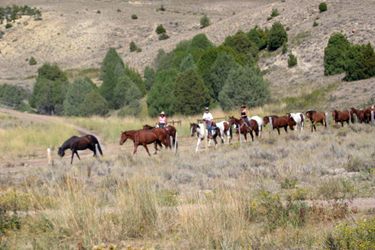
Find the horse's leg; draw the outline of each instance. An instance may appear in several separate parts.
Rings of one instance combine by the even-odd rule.
[[[75,151],[75,153],[77,156],[79,160],[81,160],[78,154],[78,151]]]
[[[149,156],[151,156],[151,154],[150,154],[146,143],[142,143],[142,144],[146,150]],[[155,155],[157,153],[155,150]]]
[[[277,129],[279,136],[280,134],[280,130],[278,126]]]
[[[157,154],[157,149],[158,151],[157,146],[157,142],[156,140],[154,144],[155,152],[154,154]]]
[[[134,148],[133,155],[137,153],[138,144],[134,142]]]
[[[252,141],[254,141],[253,131],[251,130],[249,131]]]
[[[287,124],[284,128],[286,133],[288,133],[287,128]]]
[[[71,161],[71,165],[73,163],[73,159],[74,157],[75,151],[72,151]]]
[[[198,152],[199,146],[202,139],[200,138],[199,137],[197,143],[196,147],[196,151],[194,152]]]

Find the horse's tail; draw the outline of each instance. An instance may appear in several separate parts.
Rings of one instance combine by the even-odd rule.
[[[103,156],[102,150],[100,146],[99,142],[95,136],[91,136],[92,138],[92,140],[94,144],[94,146],[97,145],[97,148],[100,154]]]

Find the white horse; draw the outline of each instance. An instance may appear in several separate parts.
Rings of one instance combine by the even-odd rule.
[[[222,143],[225,143],[225,140],[224,135],[226,135],[228,139],[228,142],[230,142],[232,138],[232,130],[229,124],[230,123],[226,121],[223,121],[216,123],[216,127],[219,128],[220,132],[220,136],[222,140]]]
[[[205,136],[209,134],[207,134],[207,129],[204,130],[203,122],[199,124],[193,123],[190,124],[191,136],[194,136],[195,133],[197,133],[198,140],[197,142],[196,151],[194,152],[198,152],[199,146],[202,140],[204,140]],[[217,127],[217,129],[212,129],[212,133],[213,139],[215,143],[215,147],[217,144],[216,138],[218,134],[220,131]],[[211,141],[210,137],[208,140],[208,146],[210,145]]]
[[[293,118],[293,119],[296,123],[296,127],[299,126],[301,131],[303,130],[304,126],[304,122],[306,119],[304,114],[302,113],[288,113],[287,115],[292,118]]]
[[[261,137],[262,130],[263,124],[263,119],[261,117],[257,116],[254,116],[249,119],[250,120],[255,120],[257,122],[259,131],[259,137]]]

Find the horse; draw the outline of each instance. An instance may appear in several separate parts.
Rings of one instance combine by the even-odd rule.
[[[342,112],[337,110],[333,110],[335,111],[332,111],[332,115],[333,119],[337,126],[338,122],[340,122],[343,128],[344,124],[344,122],[347,122],[349,126],[349,124],[350,120],[353,124],[354,122],[353,113],[351,111],[347,110],[346,110]]]
[[[352,113],[356,115],[359,122],[361,123],[366,121],[365,116],[365,110],[359,110],[352,107],[351,109]]]
[[[257,116],[253,116],[249,119],[251,120],[249,121],[254,120],[257,122],[258,126],[258,132],[260,138],[261,136],[263,124],[263,119],[261,117]]]
[[[173,141],[173,145],[176,145],[176,150],[178,147],[178,142],[176,140],[176,135],[177,131],[175,127],[171,125],[167,125],[164,129],[168,130],[169,131],[169,135],[172,137]],[[154,127],[147,124],[145,125],[143,125],[143,130],[150,130],[154,128],[158,128],[158,126],[156,126]]]
[[[128,131],[122,132],[121,137],[119,144],[122,145],[126,142],[129,137],[134,143],[134,149],[133,154],[135,154],[139,145],[143,145],[147,152],[149,156],[151,156],[148,149],[147,144],[151,144],[152,143],[157,142],[157,144],[155,144],[155,153],[153,154],[157,154],[157,145],[158,143],[161,148],[161,143],[163,143],[166,147],[170,147],[169,141],[169,134],[164,131],[164,133],[154,130],[132,130]]]
[[[304,123],[305,117],[303,113],[287,113],[287,116],[291,117],[295,122],[296,124],[296,128],[298,125],[301,131],[302,131],[304,127]]]
[[[73,162],[73,160],[74,155],[75,153],[80,161],[79,153],[78,155],[78,150],[82,150],[89,149],[94,152],[93,156],[96,156],[96,146],[95,146],[97,143],[99,152],[103,157],[103,154],[99,143],[96,137],[92,135],[89,134],[81,137],[73,136],[64,142],[61,147],[59,147],[58,151],[58,155],[62,158],[65,154],[65,150],[70,149],[71,149],[72,153],[71,160],[71,165]]]
[[[315,133],[316,131],[316,126],[314,126],[318,123],[320,123],[327,128],[328,124],[328,116],[323,112],[319,112],[311,110],[306,112],[306,119],[309,119],[311,122],[312,123],[311,132],[313,132],[315,128]]]
[[[230,124],[226,121],[222,121],[217,123],[216,122],[216,127],[219,128],[220,132],[220,136],[223,144],[224,142],[225,144],[225,140],[224,135],[226,135],[228,139],[228,142],[230,142],[232,138],[232,130]]]
[[[203,123],[198,124],[194,123],[190,123],[190,126],[191,136],[194,136],[195,133],[197,133],[198,140],[197,142],[196,151],[194,152],[198,152],[200,142],[204,139],[206,135],[206,131],[204,129]],[[216,127],[216,128],[212,130],[213,135],[212,139],[214,140],[215,146],[217,145],[217,141],[216,138],[219,134],[220,137],[220,129]],[[209,138],[208,143],[209,146],[211,142],[211,138]],[[208,132],[207,135],[208,137]]]
[[[370,107],[364,110],[364,118],[366,123],[370,123],[371,121],[371,112],[375,111],[375,108],[374,110],[373,106]]]
[[[247,140],[247,133],[248,131],[252,139],[253,142],[254,140],[253,131],[255,132],[256,136],[259,136],[259,128],[258,124],[256,120],[252,119],[249,120],[250,126],[250,128],[244,119],[237,119],[233,116],[230,116],[229,119],[229,123],[231,127],[234,124],[239,128],[241,133],[244,134],[245,140],[246,142]],[[239,141],[240,139],[240,133],[238,133]]]
[[[289,126],[291,130],[295,130],[293,126],[297,124],[296,123],[290,116],[284,116],[280,117],[276,116],[266,116],[263,118],[264,124],[264,128],[269,122],[271,127],[269,134],[270,133],[272,133],[275,128],[277,129],[279,136],[280,134],[280,128],[284,128],[285,132],[288,133],[287,128]]]

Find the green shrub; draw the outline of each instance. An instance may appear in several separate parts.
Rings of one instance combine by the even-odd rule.
[[[80,112],[82,116],[87,116],[98,115],[103,116],[107,114],[109,110],[108,105],[106,101],[97,91],[94,90],[87,94],[83,102],[81,103],[80,108]]]
[[[102,12],[99,10],[97,10],[97,14],[100,14]]]
[[[11,23],[7,23],[5,26],[6,29],[8,29],[12,27],[12,24]]]
[[[297,58],[291,53],[290,52],[288,62],[288,66],[289,68],[293,67],[297,65]]]
[[[280,15],[280,12],[279,14],[278,9],[272,9],[271,18],[272,16],[272,18]]]
[[[142,49],[138,47],[137,48],[136,52],[138,53],[142,52]]]
[[[288,50],[287,44],[285,42],[282,47],[282,54],[286,54]]]
[[[324,2],[323,2],[319,4],[319,8],[320,12],[322,12],[327,11],[328,7],[327,9],[327,4]]]
[[[162,33],[161,35],[160,33],[159,40],[165,40],[169,38],[169,37],[166,33]]]
[[[133,19],[138,19],[138,16],[134,14],[130,17]]]
[[[121,9],[117,9],[117,12],[120,13],[121,11]]]
[[[29,61],[29,65],[36,65],[37,63],[37,62],[34,57],[31,57]]]
[[[350,249],[375,249],[375,217],[370,218],[362,219],[356,221],[354,225],[346,222],[336,227],[332,234],[328,235],[326,239],[324,248],[332,250],[337,249],[349,250]]]
[[[69,116],[79,116],[81,115],[80,111],[80,106],[81,104],[84,100],[87,94],[89,94],[92,90],[92,83],[90,79],[88,78],[76,78],[73,83],[69,84],[69,86],[63,103],[64,109],[64,115]]]
[[[319,25],[316,21],[315,22],[314,20],[313,27],[315,27]]]
[[[130,52],[138,51],[137,50],[138,48],[134,42],[133,40],[130,44]]]
[[[275,22],[271,28],[268,34],[268,49],[271,51],[273,51],[279,48],[285,43],[288,41],[288,35],[283,25],[279,22]]]
[[[166,10],[162,4],[161,6],[158,10],[157,8],[157,11],[165,11]]]
[[[346,70],[348,63],[349,65],[348,55],[350,48],[350,44],[346,37],[342,34],[338,33],[331,36],[328,42],[328,44],[324,51],[324,75],[333,75],[342,73]]]
[[[203,28],[204,28],[210,25],[210,20],[205,14],[200,20],[200,24],[202,27]]]
[[[160,35],[161,34],[166,33],[166,29],[164,28],[162,24],[161,24],[156,28],[155,32]]]

